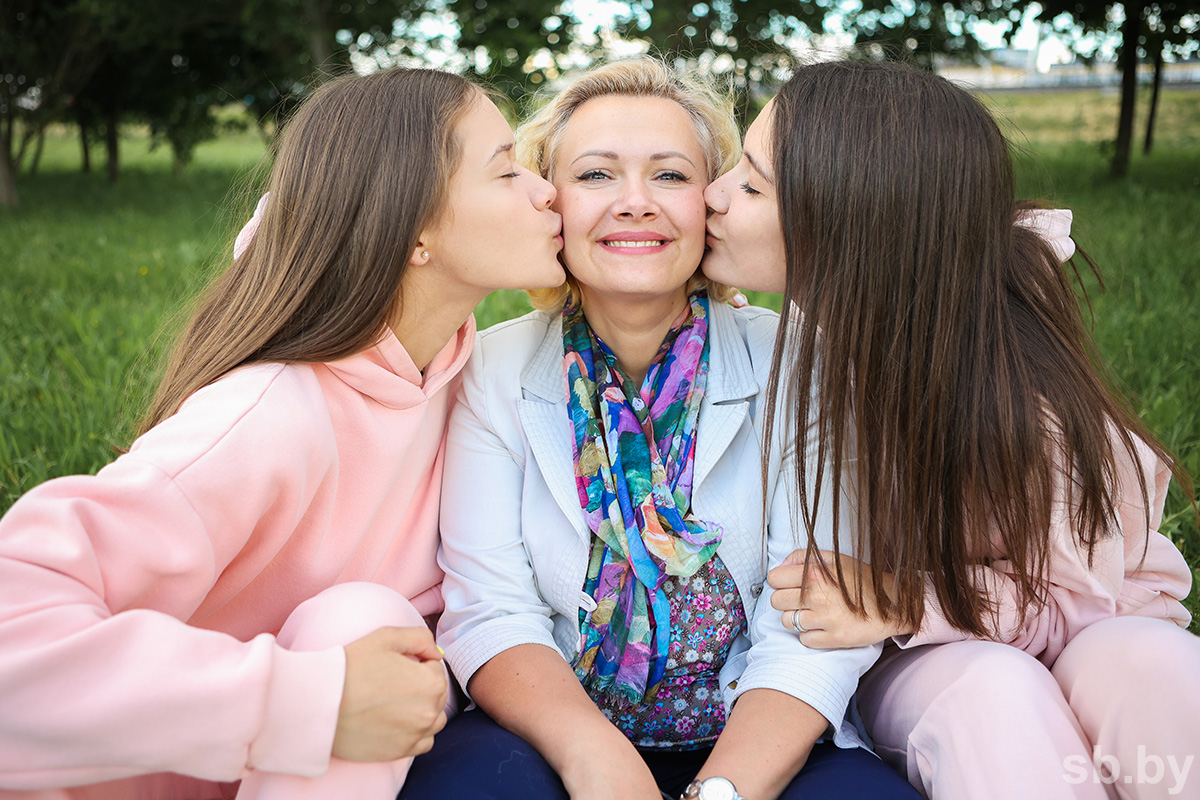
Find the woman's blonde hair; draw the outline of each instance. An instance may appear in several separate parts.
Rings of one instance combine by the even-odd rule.
[[[574,112],[589,100],[615,95],[620,96],[661,98],[677,103],[691,118],[706,159],[707,178],[710,182],[733,166],[740,157],[740,137],[733,111],[733,99],[705,79],[679,74],[657,58],[646,56],[606,64],[588,71],[568,84],[519,126],[516,133],[518,160],[530,169],[549,180],[564,131]],[[580,300],[579,286],[568,270],[567,281],[559,287],[528,292],[533,305],[541,309],[559,309],[569,300],[575,306]],[[688,292],[705,287],[713,300],[724,301],[732,297],[736,290],[708,279],[698,269],[688,283]]]

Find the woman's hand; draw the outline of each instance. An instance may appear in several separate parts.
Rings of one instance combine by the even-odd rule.
[[[422,627],[403,628],[383,627],[345,646],[346,675],[333,746],[333,755],[347,760],[367,762],[389,761],[427,752],[432,746],[434,734],[443,728],[447,720],[444,709],[447,698],[448,686],[441,654],[430,631]]]
[[[805,764],[815,742],[829,727],[828,721],[812,706],[784,692],[765,688],[748,690],[738,698],[729,715],[727,723],[710,755],[696,777],[700,780],[714,776],[721,776],[732,782],[740,795],[757,800],[773,800],[781,794]]]
[[[662,796],[651,772],[633,746],[626,740],[625,745],[610,752],[591,752],[586,761],[569,770],[565,770],[561,776],[571,800],[611,800],[615,798],[634,800],[661,800]]]
[[[831,574],[827,577],[820,564],[810,563],[806,581],[804,575],[807,555],[805,550],[796,550],[768,574],[768,581],[775,590],[771,598],[771,605],[782,612],[783,626],[796,631],[799,639],[806,647],[818,649],[850,648],[875,644],[893,636],[912,633],[902,622],[886,619],[880,614],[873,587],[871,567],[855,558],[826,551],[819,551],[820,558]],[[839,557],[850,594],[854,596],[861,582],[864,613],[856,613],[848,607],[836,580],[835,566]],[[890,595],[893,591],[894,581],[890,574],[883,573],[883,585]]]
[[[632,743],[599,710],[558,650],[540,644],[521,644],[498,653],[477,670],[466,687],[477,704],[498,723],[527,742],[537,750],[561,779],[571,800],[662,800],[653,777]]]

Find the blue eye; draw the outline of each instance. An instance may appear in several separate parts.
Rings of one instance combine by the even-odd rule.
[[[740,187],[745,194],[750,195],[760,195],[761,193],[750,186],[748,182],[743,181],[740,185]]]
[[[655,177],[658,179],[680,182],[687,182],[689,179],[685,174],[673,170],[669,170],[660,173]]]
[[[575,179],[581,181],[596,181],[608,178],[608,174],[604,171],[599,169],[591,169],[593,170],[588,170],[577,176]]]

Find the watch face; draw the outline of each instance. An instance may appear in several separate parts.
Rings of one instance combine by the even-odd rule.
[[[713,777],[705,780],[700,787],[699,796],[699,800],[735,800],[737,793],[732,783],[726,779],[718,777]]]

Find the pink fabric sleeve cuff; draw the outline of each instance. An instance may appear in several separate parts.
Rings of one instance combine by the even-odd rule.
[[[276,645],[270,685],[267,694],[261,731],[250,747],[248,766],[255,769],[311,777],[324,775],[330,761],[345,677],[345,653],[341,646],[317,651],[295,652]]]
[[[924,612],[920,628],[916,633],[892,637],[894,643],[902,649],[908,649],[924,645],[962,641],[973,637],[959,630],[949,623],[944,615],[932,584],[927,579],[925,589]]]

